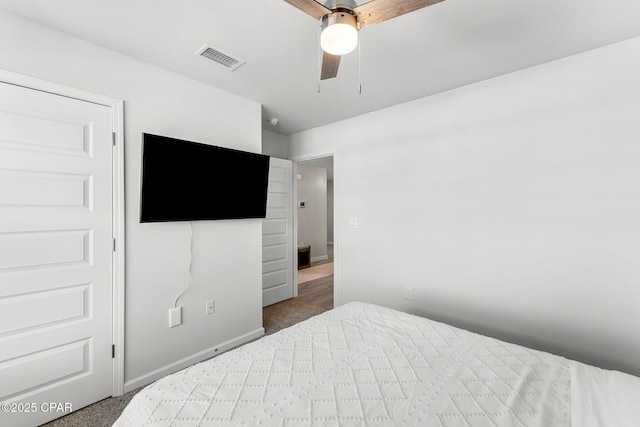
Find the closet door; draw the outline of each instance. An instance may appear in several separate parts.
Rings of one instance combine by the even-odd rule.
[[[109,107],[6,83],[0,83],[0,401],[4,402],[0,416],[0,425],[33,426],[54,419],[111,395],[113,380],[112,344],[113,237],[112,180],[112,111]]]

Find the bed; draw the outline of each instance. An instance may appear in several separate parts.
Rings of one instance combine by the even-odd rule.
[[[566,426],[640,426],[640,378],[614,371],[608,371],[553,355],[476,334],[444,324],[379,306],[363,303],[350,303],[166,377],[145,388],[135,396],[114,425],[119,426],[274,426]]]

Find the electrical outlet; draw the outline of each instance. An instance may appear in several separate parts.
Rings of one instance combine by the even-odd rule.
[[[411,287],[405,287],[404,292],[404,298],[408,300],[412,300],[413,298],[413,288]]]
[[[181,324],[182,320],[181,319],[181,307],[177,307],[169,310],[169,327],[172,328]]]
[[[210,301],[206,301],[206,311],[205,311],[207,315],[213,314],[215,311],[215,301],[213,300],[208,300]]]

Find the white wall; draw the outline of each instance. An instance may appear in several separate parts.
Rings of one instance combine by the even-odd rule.
[[[613,367],[640,374],[640,73],[640,38],[620,43],[291,136],[290,156],[334,150],[336,171],[340,178],[336,201],[339,210],[336,222],[339,242],[337,303],[364,300],[404,309],[498,337],[608,367]],[[414,287],[414,301],[403,300],[404,286]],[[359,217],[359,229],[347,226],[351,217]]]
[[[304,163],[297,163],[297,174],[302,175],[302,179],[297,181],[297,194],[299,202],[305,202],[306,208],[297,208],[297,215],[298,225],[297,240],[299,244],[311,245],[311,261],[327,259],[327,173],[326,169],[314,167]]]
[[[128,389],[150,381],[195,356],[204,358],[207,350],[246,334],[259,334],[262,328],[261,305],[261,220],[194,222],[195,239],[193,265],[194,281],[191,288],[179,303],[183,308],[183,325],[168,329],[168,310],[188,281],[188,252],[190,236],[187,223],[140,224],[138,220],[141,134],[148,132],[256,152],[261,151],[261,109],[260,105],[42,26],[2,13],[0,17],[0,68],[125,100],[126,254],[126,328],[125,375]],[[216,314],[204,316],[205,299],[216,299]]]
[[[288,148],[289,140],[288,136],[280,134],[270,131],[266,130],[262,130],[262,153],[269,156],[284,159],[288,159]]]

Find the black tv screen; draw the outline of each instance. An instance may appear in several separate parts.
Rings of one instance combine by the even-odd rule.
[[[149,222],[265,218],[266,208],[269,162],[268,156],[145,133],[143,139],[141,194],[141,222]]]

